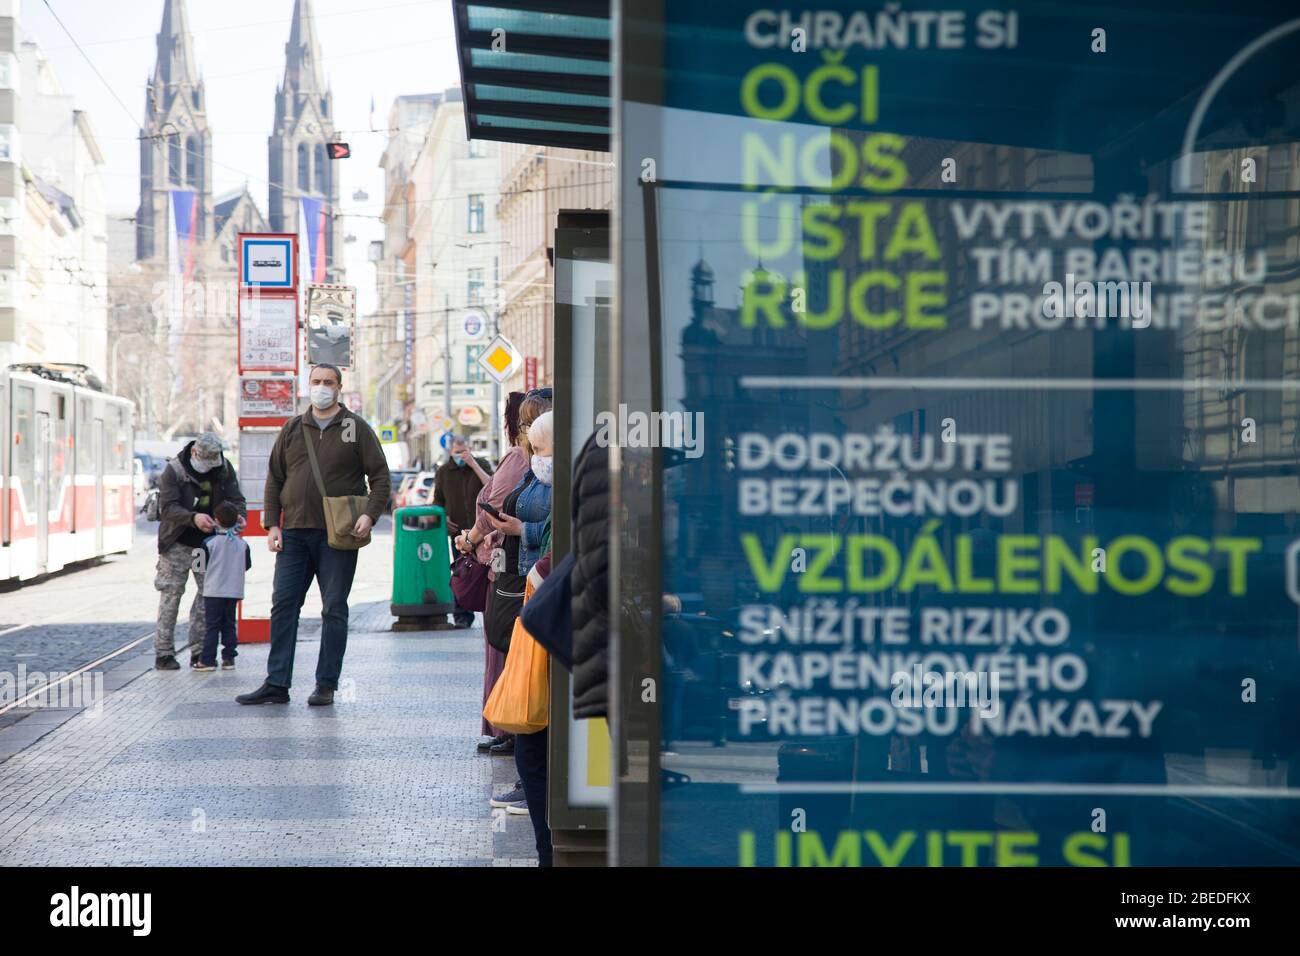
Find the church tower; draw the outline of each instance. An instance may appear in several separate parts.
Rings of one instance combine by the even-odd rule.
[[[170,224],[168,218],[170,192],[179,190],[177,197],[184,205],[180,221],[188,224],[195,245],[201,246],[213,236],[212,179],[212,138],[207,119],[204,85],[199,74],[184,0],[164,0],[162,23],[157,38],[157,58],[153,76],[147,87],[145,114],[140,149],[140,203],[136,216],[137,260],[167,256]]]
[[[304,270],[303,281],[342,281],[343,266],[338,178],[326,147],[335,137],[332,113],[332,94],[324,82],[320,51],[315,33],[310,0],[295,0],[283,82],[277,90],[274,127],[269,140],[269,221],[272,232],[300,232],[300,215],[305,206],[312,221],[302,223]]]

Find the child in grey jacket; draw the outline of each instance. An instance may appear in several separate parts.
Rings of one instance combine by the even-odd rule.
[[[236,613],[238,601],[244,597],[245,571],[251,568],[251,553],[247,542],[238,535],[239,511],[233,503],[224,500],[212,511],[218,527],[215,533],[204,540],[206,568],[203,587],[206,618],[206,631],[199,663],[194,669],[201,671],[215,671],[218,638],[222,647],[222,669],[229,669],[235,666],[237,639]]]

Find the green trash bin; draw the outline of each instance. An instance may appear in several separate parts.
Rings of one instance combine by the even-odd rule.
[[[429,505],[399,508],[394,513],[394,566],[391,611],[396,617],[424,617],[450,614],[454,608],[454,600],[450,585],[450,564],[445,511],[442,507]]]

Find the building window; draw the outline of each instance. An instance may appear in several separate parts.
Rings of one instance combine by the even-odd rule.
[[[181,137],[177,134],[173,134],[168,139],[168,150],[169,154],[168,169],[168,179],[172,184],[179,185],[183,183],[182,175],[183,167]]]
[[[467,345],[466,350],[466,371],[465,380],[470,383],[479,383],[487,381],[486,372],[479,363],[478,359],[485,346],[479,345]]]
[[[1289,145],[1274,145],[1269,148],[1267,159],[1267,174],[1266,189],[1271,192],[1287,190],[1289,182],[1290,150]],[[1278,199],[1269,199],[1264,202],[1264,214],[1269,239],[1280,242],[1286,238],[1282,234],[1288,224],[1290,200]]]
[[[18,231],[18,217],[20,213],[17,199],[10,197],[0,197],[0,235],[16,235]]]
[[[1278,382],[1284,378],[1285,331],[1252,330],[1245,339],[1242,363],[1243,377],[1249,381]],[[1256,452],[1266,455],[1281,452],[1282,392],[1269,389],[1252,389],[1243,393],[1243,411],[1245,416],[1253,418],[1260,430]],[[1238,449],[1245,450],[1239,442]]]
[[[192,186],[199,186],[201,174],[199,162],[201,157],[195,138],[191,137],[187,141],[185,162],[186,166],[186,183]]]
[[[469,194],[468,199],[468,219],[467,232],[472,233],[483,233],[485,228],[483,194]]]
[[[1218,226],[1218,249],[1228,249],[1230,227],[1230,211],[1231,203],[1222,199],[1219,203]],[[1232,189],[1232,181],[1228,172],[1223,172],[1219,186],[1219,193],[1228,194]]]
[[[467,270],[467,303],[474,305],[481,304],[483,300],[484,282],[484,270],[480,268],[472,268]]]
[[[319,143],[316,148],[316,191],[322,195],[329,195],[328,176],[329,169],[325,146]]]
[[[306,144],[298,144],[297,151],[298,174],[297,178],[298,186],[300,192],[306,192],[310,191],[311,185],[309,153]]]

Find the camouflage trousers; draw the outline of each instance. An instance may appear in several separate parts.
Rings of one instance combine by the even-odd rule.
[[[174,633],[180,604],[190,573],[196,578],[197,590],[190,609],[188,639],[196,654],[204,639],[206,624],[203,590],[204,573],[196,568],[196,552],[202,551],[177,542],[159,556],[154,587],[160,592],[160,598],[155,641],[155,655],[159,657],[176,654]]]

